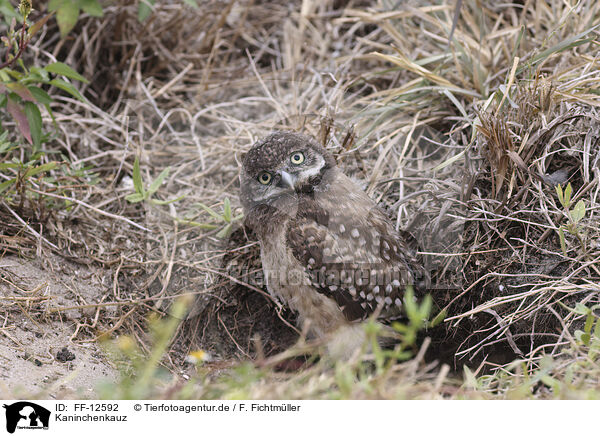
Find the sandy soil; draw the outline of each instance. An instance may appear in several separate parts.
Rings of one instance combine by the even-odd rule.
[[[101,349],[91,338],[94,330],[105,311],[94,308],[62,310],[69,307],[98,304],[109,290],[105,284],[108,278],[103,271],[95,270],[83,265],[73,264],[57,257],[45,257],[45,261],[24,259],[13,256],[7,256],[0,259],[0,318],[2,322],[0,329],[0,396],[7,398],[50,398],[61,397],[94,398],[98,384],[115,378],[117,371],[107,362]]]

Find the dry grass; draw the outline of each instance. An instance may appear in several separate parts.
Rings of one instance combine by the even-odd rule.
[[[196,294],[195,319],[183,325],[166,365],[176,368],[193,346],[200,346],[224,361],[282,351],[298,336],[288,324],[294,318],[260,290],[230,282],[231,260],[256,267],[256,243],[239,229],[229,244],[217,235],[223,226],[200,203],[221,213],[228,198],[237,215],[239,155],[272,129],[296,129],[315,135],[333,152],[344,171],[361,181],[368,193],[387,209],[399,227],[417,235],[424,258],[434,277],[433,300],[448,315],[442,326],[429,332],[433,343],[418,360],[389,369],[375,394],[366,385],[340,390],[340,397],[460,397],[465,392],[446,380],[447,368],[426,365],[438,357],[460,371],[464,363],[481,373],[520,357],[526,370],[504,369],[518,380],[546,368],[546,355],[575,362],[576,356],[564,357],[566,345],[582,351],[572,333],[583,325],[586,316],[567,310],[578,304],[600,304],[600,230],[597,217],[600,187],[600,73],[598,68],[600,5],[597,1],[526,1],[523,5],[462,1],[452,41],[448,40],[454,17],[454,1],[431,6],[417,0],[392,8],[391,2],[206,2],[197,10],[161,4],[146,24],[137,22],[135,5],[108,6],[102,19],[83,17],[70,38],[59,40],[52,23],[32,48],[35,63],[60,58],[92,81],[81,89],[89,105],[58,95],[54,108],[60,132],[51,146],[70,160],[72,167],[91,166],[96,177],[75,178],[59,192],[50,192],[42,182],[35,189],[54,199],[74,202],[70,209],[31,204],[17,211],[2,202],[1,250],[26,255],[54,252],[78,262],[93,263],[111,270],[111,294],[94,302],[103,327],[81,328],[77,340],[90,340],[102,335],[129,333],[146,345],[149,339],[141,319],[149,312],[163,313],[177,294]],[[319,397],[342,382],[334,376],[319,379],[319,365],[293,375],[272,375],[244,391],[247,396],[265,397],[265,382],[274,396]],[[138,155],[146,185],[168,166],[171,172],[154,197],[161,200],[180,199],[167,205],[130,203],[124,198],[133,192],[133,162]],[[556,197],[555,184],[572,184],[573,204],[583,199],[586,212],[575,234],[566,236],[566,253],[561,250],[557,229],[571,219]],[[478,386],[474,392],[504,393],[501,375],[488,386]],[[107,314],[104,304],[115,304],[118,310]],[[261,349],[256,348],[255,334],[262,335]]]

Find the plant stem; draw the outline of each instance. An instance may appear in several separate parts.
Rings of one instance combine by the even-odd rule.
[[[25,38],[25,32],[27,25],[25,21],[21,29],[21,37],[19,43],[19,49],[16,54],[12,59],[6,61],[0,65],[0,69],[12,66],[20,57],[28,45],[29,41],[30,40]],[[8,53],[7,51],[7,60],[10,53],[10,48]]]

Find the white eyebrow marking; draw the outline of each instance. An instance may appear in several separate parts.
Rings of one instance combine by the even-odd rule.
[[[325,161],[323,157],[321,155],[317,155],[319,160],[316,165],[309,168],[305,170],[300,172],[299,175],[302,178],[309,178],[320,173],[320,172],[325,165]]]

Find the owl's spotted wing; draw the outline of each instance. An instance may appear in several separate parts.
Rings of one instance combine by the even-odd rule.
[[[304,267],[313,285],[318,292],[336,301],[348,321],[363,320],[379,309],[379,318],[387,321],[400,317],[402,300],[407,285],[413,285],[421,274],[415,258],[407,244],[400,238],[384,215],[374,204],[366,214],[349,214],[348,216],[329,213],[314,200],[307,199],[299,206],[297,216],[288,223],[287,243],[294,256]]]

